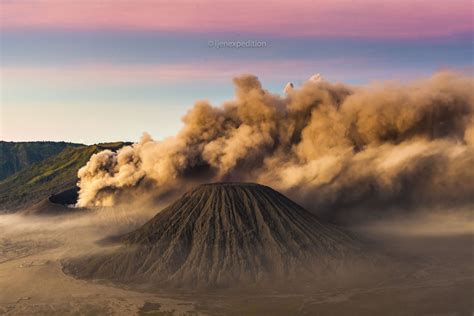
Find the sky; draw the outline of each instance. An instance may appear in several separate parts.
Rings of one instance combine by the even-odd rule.
[[[382,80],[410,80],[444,70],[473,71],[473,5],[471,0],[327,0],[273,1],[147,0],[0,0],[0,139],[9,141],[60,140],[90,144],[115,140],[136,141],[144,131],[158,140],[175,134],[181,126],[181,118],[197,100],[208,99],[214,106],[233,97],[232,77],[250,72],[257,75],[266,89],[279,94],[289,80],[298,85],[313,74],[320,73],[329,81],[360,85]],[[236,48],[237,43],[243,43],[250,47]]]

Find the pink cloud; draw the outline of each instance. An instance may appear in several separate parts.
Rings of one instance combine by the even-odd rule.
[[[245,0],[241,1],[229,0],[218,1],[204,0],[191,1],[147,0],[126,1],[98,0],[85,1],[65,0],[31,0],[27,1],[1,1],[1,17],[3,28],[50,28],[95,30],[100,29],[128,29],[188,32],[236,32],[254,34],[267,34],[281,36],[349,36],[372,37],[421,37],[440,36],[473,31],[472,4],[471,0],[454,0],[448,2],[444,0],[383,0],[335,0],[315,1],[307,0],[295,1],[273,0],[253,1]]]
[[[56,87],[64,85],[116,84],[151,83],[160,83],[193,82],[231,80],[235,76],[246,73],[263,74],[277,78],[285,79],[289,76],[315,71],[323,66],[345,64],[350,63],[351,59],[339,59],[335,58],[316,61],[292,60],[293,59],[274,60],[228,61],[220,60],[196,63],[156,64],[77,64],[59,67],[49,66],[2,66],[0,70],[2,77],[7,78],[9,83],[18,83],[35,82],[43,84],[50,84]]]

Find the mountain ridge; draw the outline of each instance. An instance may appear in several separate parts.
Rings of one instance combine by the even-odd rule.
[[[83,145],[75,147],[67,147],[59,153],[41,161],[33,164],[10,176],[0,181],[0,213],[10,213],[15,212],[23,208],[28,208],[53,195],[68,190],[76,188],[78,170],[85,165],[92,155],[98,152],[106,149],[117,150],[129,143],[115,142],[113,143],[101,143],[87,146]]]
[[[16,142],[4,141],[0,141],[0,181],[34,164],[42,161],[61,152],[63,150],[68,147],[77,147],[84,146],[83,144],[66,142],[42,141]]]

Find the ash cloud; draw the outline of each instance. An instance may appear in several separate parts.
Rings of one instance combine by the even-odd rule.
[[[78,206],[110,206],[148,195],[158,197],[171,192],[181,193],[197,183],[223,181],[249,181],[268,185],[287,194],[311,210],[333,216],[352,210],[377,213],[393,208],[410,209],[432,205],[449,207],[471,205],[474,201],[474,108],[473,77],[445,72],[406,84],[394,82],[377,83],[364,87],[354,87],[312,78],[299,87],[289,88],[284,96],[273,94],[263,89],[257,77],[249,75],[234,78],[235,98],[216,108],[206,101],[198,101],[183,119],[184,127],[176,136],[162,141],[155,141],[146,133],[138,143],[123,148],[117,152],[104,151],[94,155],[78,173],[80,190]]]

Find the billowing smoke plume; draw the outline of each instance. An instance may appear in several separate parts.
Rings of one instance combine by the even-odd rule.
[[[430,78],[406,84],[390,83],[376,84],[366,87],[351,87],[314,78],[280,96],[264,90],[256,77],[251,75],[235,78],[235,99],[213,108],[207,101],[198,101],[183,119],[185,126],[176,136],[162,141],[155,141],[146,133],[137,144],[123,148],[117,152],[103,151],[93,156],[79,172],[80,195],[78,206],[111,205],[132,199],[145,193],[159,196],[172,190],[183,191],[191,184],[220,181],[250,181],[269,185],[289,195],[312,210],[332,212],[354,208],[364,208],[376,211],[390,207],[442,206],[471,205],[474,201],[474,99],[473,78],[451,73],[439,73]]]

